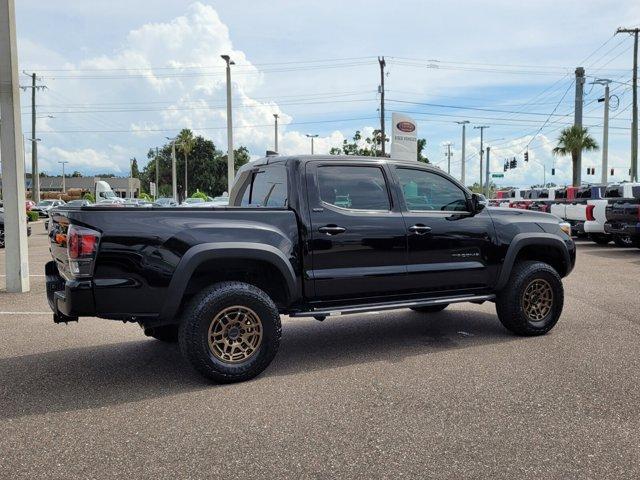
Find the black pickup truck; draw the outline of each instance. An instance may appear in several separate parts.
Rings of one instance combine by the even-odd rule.
[[[104,207],[60,208],[53,214],[49,234],[53,260],[46,265],[47,295],[56,322],[76,321],[81,315],[140,323],[147,335],[166,341],[178,341],[183,354],[199,372],[220,383],[249,379],[265,369],[277,353],[281,332],[280,314],[323,320],[332,315],[405,308],[433,314],[456,302],[496,302],[498,317],[505,327],[518,335],[541,335],[555,326],[563,307],[562,277],[568,275],[575,264],[575,246],[568,233],[569,226],[550,214],[510,209],[488,209],[477,196],[439,169],[415,162],[339,156],[270,156],[241,167],[230,195],[230,207],[123,209]]]
[[[640,248],[640,186],[633,186],[631,194],[625,198],[617,198],[610,200],[605,210],[606,222],[604,226],[605,232],[613,236],[616,243],[620,246],[628,246]],[[623,190],[622,185],[617,190]]]

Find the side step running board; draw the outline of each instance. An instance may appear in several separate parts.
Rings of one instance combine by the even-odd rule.
[[[428,299],[405,301],[389,303],[382,303],[358,305],[335,307],[331,309],[323,309],[295,312],[289,314],[290,317],[317,317],[334,316],[348,314],[397,309],[428,306],[443,304],[470,302],[481,302],[495,300],[495,294],[487,295],[473,295],[450,297],[440,297]]]

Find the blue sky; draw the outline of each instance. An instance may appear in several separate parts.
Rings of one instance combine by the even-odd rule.
[[[146,152],[185,127],[212,139],[220,149],[226,149],[224,70],[220,54],[229,53],[236,62],[233,72],[235,141],[256,156],[273,147],[273,113],[280,114],[280,150],[284,153],[308,153],[307,133],[319,134],[315,151],[322,154],[358,129],[367,132],[377,127],[379,70],[376,56],[387,57],[387,111],[411,112],[418,123],[418,135],[427,139],[427,155],[445,168],[443,142],[453,142],[452,174],[460,174],[460,128],[454,121],[469,119],[467,158],[468,184],[477,178],[479,135],[472,125],[490,125],[485,137],[492,148],[492,170],[499,171],[505,157],[520,156],[529,143],[530,163],[507,173],[502,185],[528,185],[542,182],[542,163],[547,167],[547,180],[565,184],[570,178],[569,159],[554,159],[551,152],[560,129],[571,123],[573,114],[573,69],[580,64],[586,68],[589,82],[600,76],[616,80],[610,85],[619,107],[611,112],[610,161],[618,181],[626,178],[629,162],[632,41],[627,35],[612,36],[618,26],[640,25],[640,2],[623,1],[540,1],[524,3],[508,1],[392,2],[243,1],[191,2],[161,0],[145,2],[114,0],[48,2],[21,0],[17,6],[20,69],[37,72],[48,89],[38,93],[38,133],[41,170],[59,174],[59,160],[68,160],[67,169],[89,174],[108,171],[126,175],[131,156],[146,163]],[[601,86],[586,85],[585,122],[599,142],[602,136]],[[28,134],[30,99],[22,96],[23,126]],[[595,166],[599,177],[600,152],[586,155],[583,166]],[[558,175],[549,176],[554,164]]]

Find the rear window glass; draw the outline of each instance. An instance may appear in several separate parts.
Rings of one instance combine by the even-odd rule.
[[[623,195],[623,187],[621,186],[611,186],[606,188],[605,193],[605,197],[610,198],[621,198]]]
[[[240,203],[241,206],[260,207],[287,207],[287,179],[286,168],[282,165],[272,165],[260,169],[252,174],[251,180],[243,194]]]
[[[545,189],[545,190],[540,191],[538,195],[538,198],[542,199],[546,199],[549,198],[549,191]]]
[[[587,199],[591,198],[591,188],[586,188],[588,189],[579,189],[576,194],[576,198],[580,198]]]
[[[556,190],[555,194],[555,198],[558,199],[566,199],[567,197],[567,193],[566,189],[559,189],[561,190]]]

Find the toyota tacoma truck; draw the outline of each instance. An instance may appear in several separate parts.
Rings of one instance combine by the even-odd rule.
[[[632,246],[640,248],[640,186],[633,184],[628,184],[621,186],[607,206],[605,213],[606,217],[605,230],[608,234],[612,235],[617,245],[622,246]]]
[[[551,214],[512,209],[486,208],[480,198],[443,171],[420,163],[383,158],[336,156],[269,156],[246,165],[239,170],[226,207],[121,209],[100,206],[56,209],[48,232],[53,260],[46,264],[47,295],[55,322],[77,321],[79,317],[95,317],[139,323],[146,334],[163,341],[177,341],[184,356],[199,373],[220,383],[250,379],[264,370],[276,355],[281,337],[280,315],[324,319],[335,315],[406,308],[422,314],[434,314],[457,302],[495,302],[498,318],[509,331],[522,336],[544,335],[557,323],[563,309],[563,278],[571,272],[575,262],[575,246],[570,236],[570,227]]]

